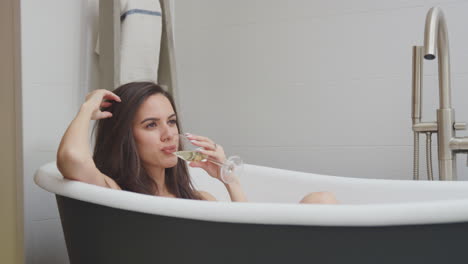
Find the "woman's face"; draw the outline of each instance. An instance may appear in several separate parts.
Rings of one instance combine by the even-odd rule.
[[[163,94],[157,94],[151,96],[141,105],[136,114],[133,124],[133,133],[138,153],[144,166],[167,168],[174,167],[177,163],[177,157],[173,154],[178,148],[178,129],[176,121],[177,117],[169,100]]]

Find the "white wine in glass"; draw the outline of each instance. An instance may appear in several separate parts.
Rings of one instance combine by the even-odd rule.
[[[231,183],[243,173],[243,163],[239,156],[231,156],[223,163],[213,160],[208,158],[208,156],[198,151],[198,147],[193,145],[190,141],[186,136],[182,134],[178,134],[179,141],[182,145],[182,150],[174,152],[174,155],[185,161],[190,162],[194,161],[197,162],[205,162],[207,161],[217,165],[220,167],[220,176],[222,181],[227,184]]]

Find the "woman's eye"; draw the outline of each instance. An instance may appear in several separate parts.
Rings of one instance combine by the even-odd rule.
[[[147,123],[146,128],[151,128],[156,127],[156,123],[154,122],[148,124]]]
[[[169,123],[172,124],[177,124],[177,121],[175,120],[170,120]]]

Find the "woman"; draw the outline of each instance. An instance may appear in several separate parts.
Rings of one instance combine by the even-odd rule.
[[[216,199],[210,193],[194,189],[185,162],[179,160],[173,153],[181,148],[177,134],[181,133],[174,102],[171,96],[158,85],[148,82],[136,82],[123,85],[112,92],[105,90],[97,90],[90,93],[81,107],[77,115],[68,128],[63,137],[57,153],[57,167],[65,178],[84,182],[114,189],[125,190],[146,194],[168,197],[215,201]],[[194,145],[202,147],[201,151],[215,161],[224,162],[226,158],[223,148],[208,138],[195,135],[187,135]],[[238,180],[225,185],[232,201],[246,203],[247,199]],[[302,199],[302,203],[336,203],[332,194],[325,192],[311,193]],[[209,162],[191,162],[189,166],[202,168],[212,177],[220,179],[219,167]],[[89,148],[88,133],[91,120],[97,120],[97,127],[95,147],[93,157]]]

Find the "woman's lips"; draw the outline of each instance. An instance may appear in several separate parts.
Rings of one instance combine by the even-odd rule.
[[[168,146],[161,149],[161,150],[167,154],[171,154],[177,151],[177,149],[176,145],[171,145],[173,146]]]

